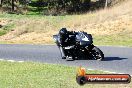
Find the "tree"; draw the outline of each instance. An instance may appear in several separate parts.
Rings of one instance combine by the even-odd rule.
[[[0,0],[0,7],[2,7],[3,1],[4,0]]]
[[[14,12],[15,5],[14,4],[14,0],[12,0],[11,5],[12,3],[12,6],[11,11]]]
[[[108,4],[108,0],[106,0],[105,3],[105,8],[107,8]]]

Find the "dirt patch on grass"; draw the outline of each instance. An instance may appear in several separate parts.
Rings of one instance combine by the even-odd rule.
[[[130,19],[124,19],[126,20],[121,19],[113,21],[108,21],[103,23],[97,24],[89,24],[86,26],[81,27],[80,29],[83,30],[84,29],[88,32],[95,35],[110,35],[122,33],[126,31],[130,32],[131,31],[132,33],[132,30],[129,28],[132,27],[132,18]]]
[[[107,21],[103,23],[97,24],[91,23],[93,24],[87,24],[83,26],[81,25],[77,26],[79,25],[74,25],[74,27],[70,26],[69,29],[70,30],[81,31],[85,31],[95,36],[102,36],[106,35],[106,36],[122,34],[122,36],[126,36],[132,34],[132,19],[118,19],[120,20],[111,21],[107,22]],[[12,31],[5,35],[0,37],[0,40],[5,41],[10,41],[12,43],[33,43],[37,44],[46,43],[53,43],[53,39],[52,36],[57,33],[58,33],[59,29],[59,28],[55,30],[53,29],[45,30],[45,31],[43,30],[29,31],[23,28],[23,27],[19,27],[24,29],[19,29]]]
[[[8,20],[6,19],[1,19],[0,17],[0,28],[1,28],[7,24],[8,24]]]
[[[85,31],[92,34],[94,36],[111,36],[116,35],[116,36],[120,34],[120,35],[124,36],[128,36],[129,38],[132,37],[132,18],[131,16],[127,17],[127,15],[125,16],[120,17],[116,20],[108,21],[104,21],[106,22],[96,24],[94,23],[88,24],[87,22],[85,25],[82,23],[78,23],[78,24],[76,23],[72,25],[70,23],[69,27],[69,30],[81,31]],[[54,41],[52,37],[53,35],[58,33],[58,32],[61,27],[57,29],[58,28],[54,29],[55,27],[45,30],[46,29],[42,26],[46,24],[42,24],[41,22],[41,25],[39,25],[33,29],[32,30],[28,29],[31,24],[28,27],[28,23],[26,26],[22,25],[24,26],[19,26],[18,25],[17,30],[12,31],[5,35],[1,37],[0,36],[0,40],[4,41],[8,41],[12,43],[31,43],[38,44],[49,43],[53,43]],[[43,30],[39,30],[39,27],[43,28],[42,29]],[[38,29],[38,30],[36,29],[37,27]]]
[[[20,43],[28,44],[26,43],[31,44],[31,43],[34,44],[43,44],[47,43],[45,44],[53,43],[52,36],[48,35],[50,36],[45,36],[45,33],[40,33],[30,32],[32,33],[27,33],[20,35],[16,37],[15,37],[13,34],[11,39],[10,33],[8,38],[7,35],[5,36],[7,37],[3,37],[8,39],[5,40],[11,43],[13,43],[22,44]],[[6,39],[1,40],[3,41]]]

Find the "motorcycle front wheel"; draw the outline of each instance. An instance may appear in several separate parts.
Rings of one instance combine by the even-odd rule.
[[[100,61],[104,59],[104,55],[102,51],[98,48],[95,46],[94,47],[90,53],[92,58],[92,59],[99,60]]]

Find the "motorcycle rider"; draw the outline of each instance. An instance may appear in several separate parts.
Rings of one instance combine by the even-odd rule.
[[[59,32],[60,40],[59,40],[61,48],[60,46],[60,49],[62,57],[62,59],[66,59],[66,56],[68,56],[67,50],[65,48],[71,47],[68,49],[70,51],[72,49],[72,45],[74,45],[75,35],[76,35],[75,32],[71,31],[73,32],[67,31],[67,29],[66,28],[62,28]],[[70,36],[68,35],[72,35],[72,37]],[[72,56],[72,55],[71,54],[71,56]]]

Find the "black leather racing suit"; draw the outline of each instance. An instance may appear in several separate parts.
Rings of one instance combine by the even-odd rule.
[[[73,47],[72,47],[75,43],[75,39],[76,33],[72,31],[73,32],[69,32],[69,30],[66,35],[62,36],[60,36],[60,45],[61,43],[60,47],[61,45],[60,49],[62,57],[62,58],[67,56],[71,56],[73,55],[68,55],[68,51],[71,51]],[[66,48],[67,48],[67,49],[66,50]]]

